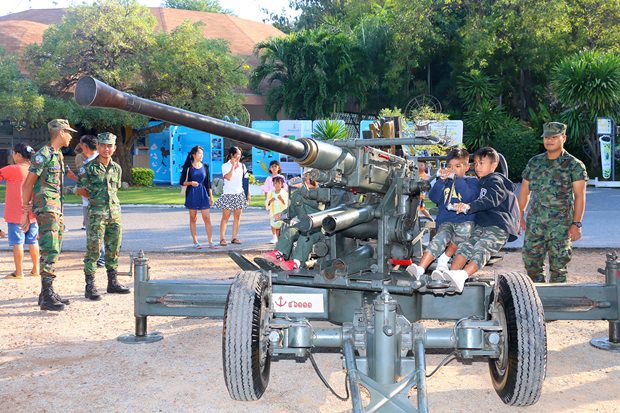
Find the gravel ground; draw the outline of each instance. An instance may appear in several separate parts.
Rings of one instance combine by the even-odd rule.
[[[245,403],[231,401],[223,382],[221,354],[221,321],[207,318],[149,317],[149,331],[162,331],[166,339],[150,345],[124,345],[115,340],[120,335],[133,332],[133,295],[105,295],[101,302],[88,302],[83,298],[82,253],[64,253],[59,268],[57,291],[73,300],[67,311],[56,313],[39,311],[36,303],[40,280],[29,277],[19,280],[0,280],[0,411],[7,412],[234,412],[250,410],[254,412],[343,412],[351,410],[349,402],[341,402],[329,393],[316,376],[310,364],[287,359],[272,363],[270,384],[263,398],[257,402]],[[603,321],[558,321],[547,324],[548,348],[548,369],[541,399],[536,405],[524,408],[504,406],[492,388],[486,363],[479,362],[469,365],[453,362],[440,370],[427,382],[430,411],[439,412],[618,412],[620,393],[620,355],[594,349],[589,344],[589,339],[607,335],[608,322]],[[203,258],[195,254],[153,254],[149,255],[152,278],[230,278],[237,272],[234,265],[225,255],[205,252]],[[602,281],[595,269],[604,266],[605,252],[601,250],[577,250],[570,266],[571,282]],[[322,353],[315,357],[322,371],[337,390],[343,392],[344,376],[339,353]],[[519,252],[507,252],[503,261],[487,270],[496,272],[523,271]],[[426,358],[429,372],[443,359],[444,355],[432,354]],[[1,254],[0,266],[3,270],[13,268],[10,254]],[[105,290],[104,274],[101,270],[98,277],[100,289]],[[122,263],[124,270],[128,265],[126,256]]]

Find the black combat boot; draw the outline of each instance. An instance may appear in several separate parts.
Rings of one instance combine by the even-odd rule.
[[[70,300],[68,299],[62,298],[58,293],[54,291],[52,286],[52,289],[51,287],[53,297],[58,301],[66,305],[70,305]],[[44,271],[41,272],[41,277],[49,276],[55,279],[55,275],[52,274]],[[38,299],[38,305],[41,305],[42,299],[42,293],[40,293]]]
[[[109,293],[126,294],[130,294],[130,289],[118,283],[117,278],[117,270],[108,270],[107,274],[108,278],[107,292]]]
[[[98,301],[102,299],[101,294],[100,296],[95,285],[94,279],[94,275],[85,275],[85,298],[86,298],[93,301]]]
[[[57,311],[61,311],[65,309],[65,304],[56,299],[52,286],[53,281],[56,276],[50,275],[45,275],[41,274],[41,279],[42,287],[41,292],[39,296],[39,305],[41,310]]]

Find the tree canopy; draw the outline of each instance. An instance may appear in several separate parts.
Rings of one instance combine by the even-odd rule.
[[[169,33],[155,31],[156,22],[149,9],[138,4],[136,0],[100,0],[91,6],[79,6],[68,9],[61,23],[50,27],[44,34],[42,45],[30,45],[25,53],[31,75],[42,91],[49,95],[70,99],[73,87],[82,76],[90,75],[116,88],[150,99],[215,116],[240,113],[242,109],[243,96],[238,90],[247,84],[245,73],[247,68],[240,59],[231,55],[225,41],[204,39],[200,24],[184,23]],[[73,122],[98,131],[110,130],[119,137],[117,155],[127,179],[130,173],[131,159],[130,149],[137,136],[135,130],[145,126],[148,118],[110,109],[83,109],[70,102],[65,108],[65,116]]]
[[[0,118],[9,120],[13,126],[19,129],[29,126],[34,126],[44,121],[45,98],[40,94],[36,85],[30,80],[20,73],[16,57],[7,55],[4,49],[0,48]]]
[[[224,14],[234,14],[231,10],[223,8],[218,0],[164,0],[162,6],[167,8],[171,8],[189,10],[207,12],[217,13]]]
[[[319,33],[324,33],[323,42],[330,43],[329,36],[347,35],[346,58],[340,62],[351,66],[340,72],[347,73],[347,81],[338,89],[331,88],[326,103],[336,96],[346,101],[348,109],[366,114],[375,114],[385,107],[405,107],[409,100],[422,93],[430,93],[439,99],[448,113],[465,121],[465,131],[476,137],[475,145],[496,140],[498,136],[491,132],[499,124],[518,132],[522,126],[538,131],[542,121],[560,118],[561,107],[571,105],[551,86],[552,74],[562,60],[588,50],[617,54],[620,50],[620,0],[455,0],[289,0],[290,7],[299,13],[294,19],[280,12],[271,12],[270,19],[299,43],[305,43],[300,37],[314,38]],[[305,71],[304,77],[318,66],[299,67],[297,59],[285,57],[280,49],[277,70],[281,73]],[[309,102],[288,102],[285,106],[295,114],[308,112]],[[291,83],[295,95],[302,96],[308,91],[303,84]],[[261,78],[269,78],[268,67],[257,68]]]

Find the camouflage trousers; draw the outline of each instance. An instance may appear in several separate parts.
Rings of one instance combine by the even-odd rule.
[[[458,245],[470,238],[474,229],[474,221],[468,221],[466,222],[461,222],[457,223],[449,222],[444,222],[440,225],[436,234],[428,245],[427,250],[434,258],[438,257],[443,253],[450,242],[452,242]]]
[[[288,227],[280,236],[275,246],[275,249],[281,252],[288,260],[295,259],[299,261],[303,265],[308,259],[314,245],[321,238],[322,234],[319,230],[305,234],[300,233],[299,229],[292,227]]]
[[[88,219],[87,236],[87,249],[84,260],[84,271],[85,275],[94,275],[97,269],[96,262],[99,258],[102,241],[105,247],[105,266],[108,271],[118,269],[118,255],[120,250],[122,239],[122,231],[120,218],[109,218],[98,216],[94,216],[91,214]]]
[[[509,235],[506,231],[496,226],[482,227],[476,224],[471,237],[468,241],[461,243],[455,255],[460,255],[477,264],[478,269],[482,269],[489,260],[491,256],[497,253],[507,242]]]
[[[524,265],[528,275],[534,282],[545,282],[545,277],[543,268],[547,254],[549,258],[549,268],[550,282],[566,282],[567,274],[567,267],[572,255],[572,244],[568,234],[570,223],[565,220],[546,220],[535,217],[528,216],[522,254]]]
[[[55,265],[58,261],[61,250],[63,233],[65,228],[64,224],[63,215],[50,212],[45,212],[36,215],[37,221],[39,228],[40,267],[40,271],[45,273],[54,274],[55,270]]]

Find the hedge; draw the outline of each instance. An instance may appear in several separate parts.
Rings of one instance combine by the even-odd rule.
[[[154,177],[154,173],[151,169],[145,168],[132,168],[131,175],[132,184],[136,186],[142,186],[149,187],[153,186]]]

